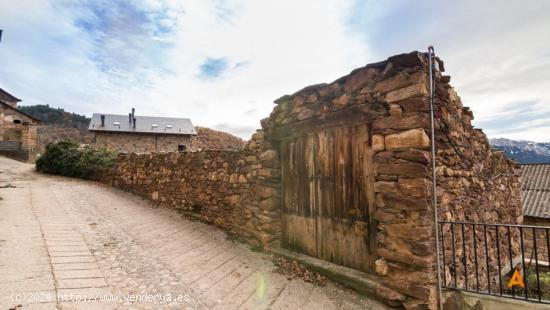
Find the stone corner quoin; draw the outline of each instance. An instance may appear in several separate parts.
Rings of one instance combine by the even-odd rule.
[[[431,182],[430,123],[428,61],[426,54],[414,52],[390,57],[384,61],[366,65],[331,83],[309,86],[293,94],[278,98],[271,114],[261,121],[262,128],[255,133],[242,151],[214,151],[120,155],[115,167],[97,177],[102,181],[166,206],[191,213],[234,234],[250,244],[266,248],[279,245],[286,229],[282,217],[286,199],[282,193],[284,174],[281,169],[281,146],[283,142],[329,128],[349,128],[360,124],[368,126],[364,131],[352,131],[367,149],[366,155],[372,170],[364,169],[373,192],[368,215],[376,226],[368,235],[374,241],[376,262],[372,271],[382,279],[375,293],[390,303],[401,303],[408,309],[431,309],[436,307],[435,272],[435,247]],[[473,115],[449,84],[449,79],[438,70],[435,75],[435,132],[439,220],[496,223],[519,223],[521,219],[519,172],[517,165],[491,149],[484,133],[471,125]],[[440,69],[444,64],[438,59]]]

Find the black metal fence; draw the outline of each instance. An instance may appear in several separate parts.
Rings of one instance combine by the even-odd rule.
[[[543,303],[550,303],[550,231],[550,227],[519,225],[495,224],[482,224],[463,222],[453,222],[443,221],[439,223],[440,235],[440,256],[442,267],[442,286],[446,288]],[[517,269],[524,287],[517,285],[509,286],[510,281]]]

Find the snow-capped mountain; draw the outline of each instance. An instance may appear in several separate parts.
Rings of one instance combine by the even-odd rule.
[[[521,140],[521,141],[512,140],[504,138],[497,138],[495,139],[490,139],[490,142],[493,147],[504,152],[506,156],[517,161],[522,164],[550,163],[550,142],[542,143]]]

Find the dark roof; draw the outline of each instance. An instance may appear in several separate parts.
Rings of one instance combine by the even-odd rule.
[[[12,106],[7,103],[0,100],[0,104],[4,105],[4,106],[17,112],[28,117],[37,122],[41,122],[41,120],[31,115],[20,110],[15,107]]]
[[[129,122],[129,116],[127,115],[99,114],[93,113],[88,130],[99,132],[99,131],[116,132],[139,133],[162,134],[193,135],[197,134],[189,118],[173,118],[161,117],[139,116],[135,116],[136,120],[136,127],[134,130],[132,123]],[[105,115],[105,126],[101,128],[101,115]]]
[[[1,88],[0,89],[0,99],[1,101],[10,102],[20,102],[21,100],[10,94]]]
[[[525,216],[550,219],[550,164],[531,164],[527,165],[522,165],[522,174],[521,178],[522,186],[522,192],[523,214]]]

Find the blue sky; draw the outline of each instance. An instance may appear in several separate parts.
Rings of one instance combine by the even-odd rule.
[[[4,29],[0,50],[0,86],[24,100],[23,104],[47,104],[90,116],[92,112],[125,113],[134,106],[138,114],[190,117],[195,124],[225,130],[245,138],[259,128],[259,120],[270,114],[274,99],[312,84],[332,81],[356,68],[398,53],[421,50],[433,44],[438,55],[445,60],[447,72],[465,105],[471,107],[476,117],[474,123],[491,136],[550,142],[550,2],[544,0],[522,1],[450,1],[290,0],[270,1],[248,0],[129,0],[23,0],[15,4],[7,0],[0,0],[0,29]]]

